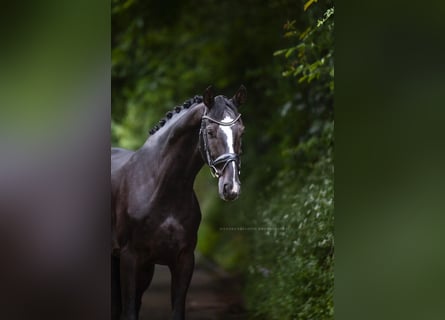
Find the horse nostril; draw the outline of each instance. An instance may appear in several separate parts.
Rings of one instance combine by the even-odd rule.
[[[223,189],[224,194],[227,194],[228,189],[227,184],[224,184]]]
[[[233,184],[231,183],[225,183],[223,187],[223,199],[227,201],[231,201],[236,199],[238,196],[238,190],[234,190],[233,188]]]
[[[223,189],[225,195],[229,194],[230,191],[232,187],[231,186],[229,183],[225,183]]]

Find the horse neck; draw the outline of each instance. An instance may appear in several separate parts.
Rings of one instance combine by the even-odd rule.
[[[202,157],[199,151],[199,133],[202,115],[204,114],[205,107],[202,103],[183,111],[167,122],[164,128],[155,133],[152,137],[148,139],[142,149],[146,148],[149,153],[156,158],[151,164],[151,167],[156,169],[155,175],[158,179],[157,183],[160,188],[164,187],[168,190],[192,188],[195,177],[204,164]]]

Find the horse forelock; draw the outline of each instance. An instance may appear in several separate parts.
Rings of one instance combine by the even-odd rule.
[[[228,110],[234,114],[231,115],[235,117],[239,114],[237,109],[234,105],[232,101],[226,97],[222,95],[218,96],[216,96],[214,100],[214,104],[212,107],[209,111],[208,115],[214,119],[218,120],[222,120],[223,119],[225,114]]]

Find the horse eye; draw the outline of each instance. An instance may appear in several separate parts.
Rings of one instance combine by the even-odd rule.
[[[214,132],[210,130],[208,130],[207,133],[209,137],[214,138]]]

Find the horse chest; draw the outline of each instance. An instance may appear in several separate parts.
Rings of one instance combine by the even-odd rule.
[[[152,230],[152,232],[146,244],[148,245],[146,253],[149,255],[149,259],[157,263],[164,264],[169,262],[173,258],[177,256],[183,248],[194,245],[194,240],[196,236],[191,234],[190,230],[182,224],[180,220],[172,216],[168,216],[156,226]]]
[[[168,216],[158,227],[155,232],[155,238],[159,240],[162,243],[166,244],[167,246],[171,246],[176,243],[179,243],[185,240],[186,236],[185,229],[183,225],[179,220],[172,216]]]

